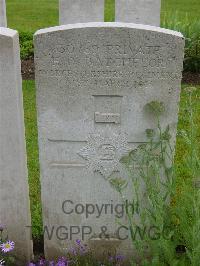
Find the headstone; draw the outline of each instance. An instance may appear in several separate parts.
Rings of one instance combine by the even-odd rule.
[[[7,27],[7,23],[6,12],[6,5],[5,0],[0,0],[0,27]]]
[[[160,18],[161,0],[115,0],[115,21],[118,22],[124,22],[142,24],[150,25],[155,26],[160,26]]]
[[[59,0],[59,17],[60,25],[77,23],[96,22],[103,22],[104,20],[104,0]]]
[[[46,229],[45,240],[45,254],[49,258],[63,254],[62,248],[79,238],[89,243],[104,255],[108,252],[126,254],[132,251],[130,241],[126,239],[126,230],[120,227],[120,223],[115,222],[121,201],[119,194],[110,186],[109,179],[111,175],[125,177],[126,173],[119,161],[129,151],[146,141],[145,130],[156,126],[154,117],[146,113],[145,108],[146,104],[155,100],[163,102],[167,109],[165,114],[162,118],[162,126],[170,125],[173,137],[175,138],[183,59],[184,41],[182,35],[176,32],[149,26],[121,23],[89,23],[85,24],[67,25],[38,31],[35,36],[35,52],[37,95],[39,138],[44,225]],[[122,224],[127,222],[124,216],[119,220]],[[97,210],[102,210],[100,215]]]
[[[23,109],[22,91],[20,59],[19,42],[18,34],[16,31],[6,28],[0,28],[0,222],[6,225],[5,237],[8,234],[10,240],[15,241],[15,253],[20,261],[20,265],[24,265],[31,258],[32,252],[32,242],[30,238],[30,230],[26,227],[31,225],[30,216],[29,203],[28,180],[26,158],[25,139]],[[15,265],[18,265],[16,261]]]

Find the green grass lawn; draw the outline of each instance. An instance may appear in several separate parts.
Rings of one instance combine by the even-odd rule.
[[[39,29],[42,28],[58,25],[58,0],[7,0],[7,12],[8,26],[11,28],[16,29],[21,32],[34,32]]]
[[[26,133],[26,141],[28,166],[29,178],[29,191],[31,204],[32,222],[32,226],[33,226],[32,230],[34,237],[39,238],[41,234],[42,230],[41,208],[40,187],[39,159],[38,148],[38,143],[36,111],[36,104],[35,85],[34,81],[23,81],[23,86],[24,108],[25,121]]]
[[[8,27],[22,31],[35,32],[37,29],[58,25],[58,0],[7,0],[7,7]],[[161,15],[162,19],[167,13],[167,16],[178,15],[181,20],[184,20],[187,13],[190,20],[200,18],[200,0],[162,0],[162,10]],[[106,0],[105,21],[114,21],[114,0]]]
[[[173,15],[177,15],[180,20],[180,21],[184,21],[187,15],[190,21],[199,19],[200,17],[200,1],[198,0],[162,0],[161,21],[166,14],[169,17]]]
[[[42,230],[41,214],[40,193],[39,168],[38,157],[37,131],[36,120],[35,97],[35,90],[34,81],[24,81],[23,84],[24,102],[27,148],[28,158],[29,180],[30,187],[31,209],[32,214],[33,234],[36,237],[40,237]],[[25,32],[33,32],[40,28],[58,25],[58,0],[7,0],[7,5],[8,23],[9,27]],[[200,0],[162,0],[162,11],[161,16],[163,19],[165,15],[169,16],[178,14],[179,17],[184,21],[187,13],[190,20],[200,17]],[[181,167],[183,155],[185,152],[185,148],[181,139],[178,137],[177,146],[177,154],[176,159],[180,170],[178,174],[184,178],[186,174],[183,167]],[[179,120],[179,129],[183,128],[187,123],[187,114],[184,110],[186,106],[186,95],[183,90],[181,97]],[[105,21],[114,21],[114,7],[113,0],[106,0]],[[200,125],[200,110],[198,109],[197,123]],[[198,90],[198,97],[200,97],[200,90]]]

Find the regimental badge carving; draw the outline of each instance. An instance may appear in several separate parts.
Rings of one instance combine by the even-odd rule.
[[[127,136],[125,133],[118,133],[120,134],[112,133],[103,134],[97,133],[93,133],[89,135],[88,141],[86,146],[81,149],[78,153],[81,157],[87,160],[87,168],[88,168],[95,172],[99,172],[104,178],[109,179],[112,173],[120,171],[121,164],[120,163],[120,159],[129,152]]]

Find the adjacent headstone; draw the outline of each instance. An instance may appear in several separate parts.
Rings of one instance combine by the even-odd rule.
[[[115,0],[115,21],[118,22],[127,22],[132,23],[145,24],[155,26],[160,26],[160,18],[161,0]]]
[[[104,0],[60,0],[59,5],[59,17],[60,25],[77,23],[96,22],[103,22],[104,20]]]
[[[119,161],[129,151],[146,141],[145,134],[146,128],[156,128],[155,118],[145,111],[146,104],[155,100],[163,102],[167,110],[161,121],[163,126],[170,125],[173,137],[175,139],[183,60],[184,42],[182,35],[176,32],[149,26],[121,23],[87,23],[50,28],[38,31],[35,36],[35,52],[37,95],[39,138],[44,226],[46,230],[45,237],[45,253],[48,258],[60,255],[65,252],[66,244],[71,245],[75,239],[82,239],[87,242],[99,252],[105,256],[108,252],[124,254],[132,252],[130,240],[127,239],[127,230],[119,225],[127,223],[123,213],[120,222],[116,223],[116,217],[120,217],[120,207],[121,201],[119,195],[109,184],[110,175],[126,177],[126,173]]]
[[[6,231],[4,236],[8,235],[10,240],[15,241],[15,253],[20,261],[19,265],[24,265],[32,257],[32,244],[30,230],[26,227],[31,225],[30,216],[29,203],[28,180],[26,158],[25,140],[23,108],[22,91],[20,59],[19,42],[18,33],[13,30],[5,28],[0,28],[0,222],[6,225]],[[17,261],[14,265],[18,265]]]
[[[6,12],[6,5],[5,0],[0,0],[0,27],[7,27],[7,23]]]

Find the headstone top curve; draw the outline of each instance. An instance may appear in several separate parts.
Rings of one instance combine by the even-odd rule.
[[[90,22],[88,23],[79,23],[64,25],[47,28],[38,30],[34,35],[35,36],[52,32],[68,30],[72,29],[91,28],[123,28],[138,29],[155,32],[173,35],[182,38],[184,38],[184,36],[179,32],[154,26],[139,24],[131,23],[111,22]]]
[[[13,37],[19,33],[15,30],[9,29],[10,28],[0,27],[0,35],[4,36]]]

